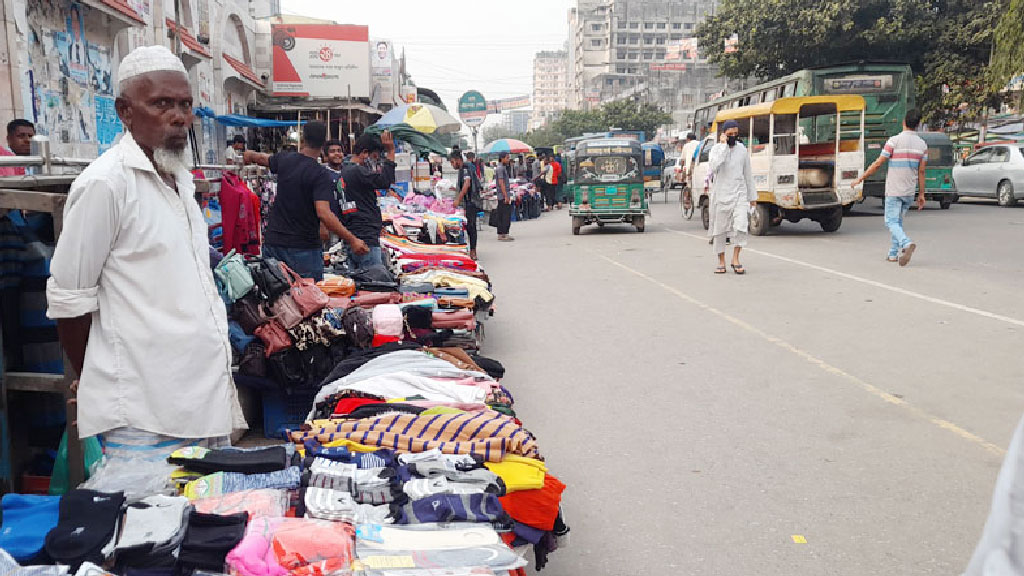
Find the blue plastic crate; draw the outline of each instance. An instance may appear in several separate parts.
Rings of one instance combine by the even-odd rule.
[[[315,393],[302,393],[289,395],[282,392],[272,391],[264,391],[262,395],[263,413],[263,423],[264,435],[268,438],[285,439],[285,431],[289,429],[295,430],[301,427],[312,407],[315,397]]]

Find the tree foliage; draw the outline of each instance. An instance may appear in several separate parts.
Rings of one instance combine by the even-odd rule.
[[[551,146],[561,144],[565,139],[577,137],[586,133],[605,132],[613,128],[630,131],[642,131],[651,137],[659,126],[672,121],[672,117],[654,105],[627,99],[608,103],[598,109],[589,111],[569,110],[562,113],[560,117],[541,129],[532,131],[525,136],[525,141],[532,146]]]
[[[995,40],[990,73],[992,82],[997,86],[1002,86],[1007,84],[1013,76],[1024,72],[1024,0],[1010,0],[1007,8],[1003,13],[995,31]],[[1024,92],[1022,92],[1022,99],[1021,106],[1024,106]]]
[[[519,138],[521,135],[513,133],[512,131],[503,125],[499,125],[486,126],[481,132],[482,139],[485,144],[501,139],[510,138]]]
[[[918,102],[930,120],[942,120],[954,113],[965,101],[971,109],[979,109],[992,103],[998,90],[991,82],[985,82],[996,20],[1010,0],[722,0],[717,13],[700,26],[697,33],[703,53],[721,68],[723,74],[734,79],[753,77],[772,79],[806,68],[862,60],[900,61],[910,64],[917,76]],[[725,51],[726,40],[735,33],[739,40],[735,51]]]

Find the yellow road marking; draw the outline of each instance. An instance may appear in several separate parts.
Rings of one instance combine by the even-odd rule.
[[[681,299],[775,345],[801,358],[824,371],[854,384],[884,402],[901,407],[915,416],[970,442],[997,456],[1005,455],[1004,449],[949,421],[936,416],[907,402],[902,398],[889,393],[803,350],[740,319],[684,293],[676,288],[616,260],[588,249],[594,255],[605,260],[611,264],[650,282]]]

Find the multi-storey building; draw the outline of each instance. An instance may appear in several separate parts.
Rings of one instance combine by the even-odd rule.
[[[568,107],[568,54],[566,50],[560,51],[542,51],[535,54],[533,72],[533,114],[530,120],[530,128],[540,128]]]
[[[577,0],[577,5],[570,10],[570,79],[569,106],[584,109],[606,102],[629,97],[654,104],[673,115],[678,128],[688,128],[692,123],[692,114],[695,107],[726,87],[725,79],[719,78],[717,68],[699,55],[695,33],[700,23],[714,11],[717,0]]]
[[[524,134],[529,131],[530,127],[532,113],[528,110],[506,110],[501,113],[501,118],[502,126],[512,133],[517,135]]]

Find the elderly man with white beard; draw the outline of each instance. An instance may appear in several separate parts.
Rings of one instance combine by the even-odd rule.
[[[211,447],[225,444],[233,430],[245,428],[230,370],[231,357],[225,307],[218,294],[210,268],[207,225],[194,198],[195,188],[185,158],[188,128],[192,123],[192,93],[185,67],[168,49],[156,46],[134,49],[120,64],[116,109],[126,131],[119,142],[86,168],[72,183],[64,215],[64,226],[53,256],[47,290],[48,316],[57,320],[59,338],[78,377],[78,424],[81,437],[101,435],[109,453],[161,459],[177,448],[194,445]]]

